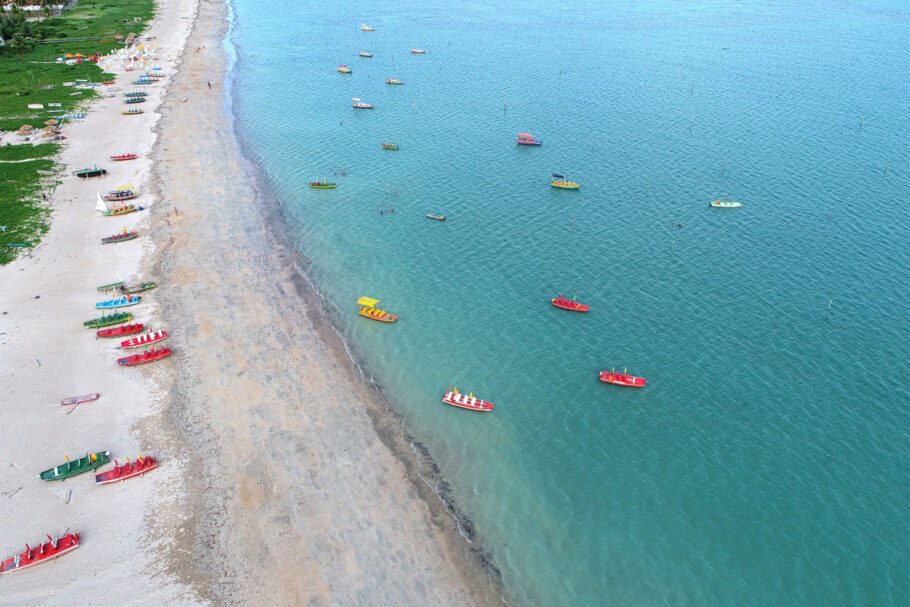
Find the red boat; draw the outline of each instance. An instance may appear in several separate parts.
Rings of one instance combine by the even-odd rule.
[[[132,323],[134,324],[123,325],[107,329],[98,330],[95,336],[107,338],[124,336],[142,332],[144,325],[141,323]]]
[[[612,371],[604,371],[599,374],[600,380],[604,382],[622,386],[643,388],[647,381],[643,378],[627,375],[624,369],[624,373],[616,373],[614,367]]]
[[[122,154],[120,155],[116,155],[110,156],[110,159],[116,161],[120,161],[133,160],[137,158],[137,154]]]
[[[143,457],[140,455],[135,463],[131,463],[128,458],[126,465],[120,466],[115,459],[114,469],[95,475],[96,484],[108,484],[141,475],[158,467],[158,462],[153,458],[149,456]]]
[[[167,339],[168,335],[166,331],[160,330],[126,340],[121,342],[120,347],[125,349],[128,348],[134,348],[151,344]]]
[[[22,570],[54,559],[77,548],[80,542],[80,533],[67,533],[59,538],[53,538],[48,534],[48,542],[43,542],[37,547],[31,547],[26,543],[26,550],[5,560],[0,563],[0,574]]]
[[[492,411],[494,407],[493,403],[479,399],[473,396],[473,393],[466,395],[458,392],[457,388],[446,392],[443,398],[443,402],[457,407],[472,410],[485,412]]]
[[[100,393],[91,394],[68,398],[62,400],[60,405],[72,405],[79,404],[85,402],[90,402],[96,400],[100,397]]]
[[[117,360],[118,365],[125,366],[131,366],[150,362],[168,357],[171,353],[171,348],[164,348],[147,350],[141,353],[123,358]]]
[[[562,295],[559,296],[561,297],[552,299],[551,301],[554,306],[564,309],[582,312],[589,312],[590,306],[582,304],[572,300],[569,300]]]
[[[117,83],[114,81],[104,81],[100,84],[105,85],[112,85]]]

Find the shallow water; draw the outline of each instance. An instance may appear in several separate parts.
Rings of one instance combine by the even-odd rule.
[[[329,302],[351,351],[406,420],[407,430],[429,447],[483,548],[490,551],[510,595],[523,604],[900,604],[910,592],[908,358],[908,156],[910,10],[902,3],[786,5],[760,2],[689,4],[669,3],[516,3],[486,7],[447,1],[432,8],[410,1],[382,9],[361,4],[233,0],[233,109],[239,134],[281,200],[311,278]],[[439,400],[448,383],[496,403],[495,412],[483,415],[444,406]],[[373,296],[401,319],[389,326],[356,316],[356,298]],[[642,391],[599,383],[596,372],[615,366],[649,379]],[[562,292],[592,306],[585,315],[555,309],[548,301]],[[549,188],[549,173],[561,171],[582,184],[577,192]],[[533,132],[545,142],[539,149],[515,146],[516,132]],[[707,201],[724,196],[744,202],[741,209],[711,209]],[[337,190],[313,191],[305,184],[318,176],[339,182]],[[375,104],[375,110],[353,110],[353,96]],[[386,139],[401,146],[396,153],[379,148]],[[425,218],[427,212],[447,215],[445,223]]]

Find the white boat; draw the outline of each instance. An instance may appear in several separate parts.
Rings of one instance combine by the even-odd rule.
[[[740,202],[731,201],[725,200],[714,200],[709,203],[710,207],[727,208],[737,208],[742,206]]]

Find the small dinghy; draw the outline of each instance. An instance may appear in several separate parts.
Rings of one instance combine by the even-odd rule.
[[[158,349],[153,348],[138,354],[118,359],[117,364],[121,366],[132,366],[151,362],[165,358],[171,355],[171,348],[166,347]]]
[[[465,409],[484,412],[492,411],[494,407],[493,403],[474,397],[472,393],[465,395],[457,391],[457,387],[452,390],[447,391],[443,398],[443,402],[450,405]]]
[[[102,473],[96,474],[95,478],[96,484],[102,485],[120,481],[137,476],[141,475],[157,468],[159,464],[153,457],[149,456],[144,457],[140,454],[136,462],[130,462],[128,457],[126,465],[121,466],[114,460],[115,465],[114,469]]]
[[[121,342],[120,347],[123,349],[127,349],[145,346],[162,341],[168,338],[167,332],[163,330],[158,330],[160,331],[152,332]]]
[[[61,404],[63,406],[80,404],[86,402],[90,402],[96,400],[100,397],[100,393],[91,394],[68,398],[61,400]]]
[[[80,543],[80,533],[67,533],[57,538],[47,535],[49,541],[40,543],[38,547],[32,547],[26,544],[26,550],[0,562],[0,574],[17,571],[50,561],[79,547]]]

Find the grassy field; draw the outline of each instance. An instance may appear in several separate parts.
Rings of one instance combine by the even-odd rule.
[[[154,0],[79,0],[75,7],[63,15],[32,23],[32,37],[36,43],[28,52],[12,53],[9,48],[0,49],[0,129],[6,133],[0,143],[0,265],[11,261],[20,249],[6,247],[8,243],[35,242],[47,229],[46,224],[50,213],[43,204],[42,191],[49,193],[54,184],[41,185],[42,176],[35,171],[57,170],[56,164],[50,157],[60,150],[59,144],[23,145],[7,146],[10,134],[26,123],[40,130],[49,118],[59,115],[47,112],[48,103],[60,103],[60,109],[70,113],[98,95],[94,89],[77,89],[62,83],[79,81],[98,82],[109,79],[110,74],[103,73],[104,66],[90,62],[67,65],[55,60],[66,55],[106,53],[124,46],[115,37],[144,32],[155,11]],[[44,104],[45,110],[28,109],[28,104]],[[18,163],[6,162],[33,158],[37,160]],[[138,38],[134,46],[144,41]]]

